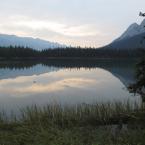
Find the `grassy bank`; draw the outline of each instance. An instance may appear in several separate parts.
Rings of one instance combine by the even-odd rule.
[[[85,104],[73,107],[63,107],[59,105],[48,106],[41,108],[34,106],[20,110],[20,117],[13,115],[9,118],[5,113],[1,113],[0,118],[0,145],[144,145],[145,143],[145,107],[136,105],[136,104],[132,105],[128,103],[125,104],[118,103],[114,104],[105,104],[87,105]]]

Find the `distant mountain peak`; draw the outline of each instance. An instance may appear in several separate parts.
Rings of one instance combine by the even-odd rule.
[[[127,37],[131,37],[139,33],[140,29],[139,25],[136,23],[132,23],[134,24],[131,24],[125,32],[121,35],[120,39],[123,39]]]
[[[37,38],[27,37],[19,37],[15,35],[0,34],[0,46],[5,46],[3,47],[12,46],[20,46],[32,48],[38,50],[47,49],[52,48],[50,49],[59,48],[63,48],[61,47],[65,48],[66,46],[67,45],[58,44],[60,43],[52,42],[48,41]]]
[[[136,35],[138,35],[145,32],[145,18],[141,23],[140,25],[136,23],[131,24],[123,34],[117,39],[116,40],[116,41],[120,41],[122,39],[126,39],[130,37],[132,37]]]
[[[137,27],[140,26],[136,23],[134,23],[130,25],[128,29],[132,29]]]
[[[145,18],[140,25],[141,27],[145,28]]]
[[[108,44],[109,48],[113,49],[111,48],[116,49],[129,49],[131,50],[141,48],[145,49],[145,40],[143,39],[145,36],[145,18],[141,23],[141,24],[134,23],[130,25],[127,29],[120,37],[115,40],[110,44],[109,45]]]

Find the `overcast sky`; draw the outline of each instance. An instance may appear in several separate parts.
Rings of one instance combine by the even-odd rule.
[[[55,42],[71,45],[89,46],[93,46],[97,47],[105,45],[109,43],[121,34],[130,24],[135,22],[140,23],[143,19],[138,17],[139,11],[145,11],[145,0],[0,0],[0,33],[7,34],[12,34],[20,36],[26,36],[43,39]]]

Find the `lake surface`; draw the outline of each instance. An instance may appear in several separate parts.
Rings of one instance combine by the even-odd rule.
[[[124,102],[129,101],[132,103],[137,102],[141,102],[140,96],[135,95],[128,93],[127,86],[135,81],[134,74],[135,76],[135,70],[134,68],[135,64],[135,60],[49,60],[44,62],[28,61],[24,61],[0,62],[0,108],[8,111],[23,107],[34,105],[42,106],[47,104],[51,104],[55,103],[65,105],[73,105],[85,103],[87,104],[115,102]]]

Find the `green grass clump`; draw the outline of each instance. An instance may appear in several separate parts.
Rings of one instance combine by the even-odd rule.
[[[12,115],[12,118],[7,117],[6,113],[0,113],[0,145],[144,145],[145,143],[145,107],[137,104],[132,105],[128,103],[124,104],[120,103],[111,104],[101,104],[89,105],[85,104],[71,107],[63,107],[59,105],[49,105],[43,108],[35,106],[30,107],[20,110],[19,116]]]

